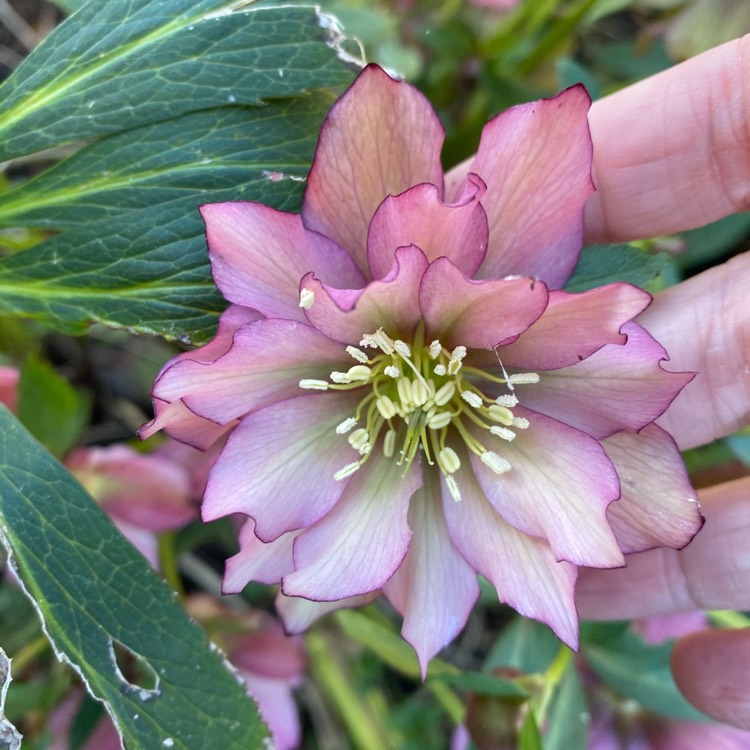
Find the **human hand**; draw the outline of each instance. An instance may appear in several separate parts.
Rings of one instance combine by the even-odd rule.
[[[590,117],[594,151],[594,178],[598,189],[587,205],[586,221],[588,241],[618,241],[686,230],[750,208],[750,36],[726,44],[593,104]],[[750,407],[750,252],[662,292],[640,320],[671,354],[667,369],[696,371],[697,375],[658,422],[673,435],[682,450],[704,444],[749,424]],[[750,609],[750,477],[706,489],[700,493],[707,525],[684,551],[658,549],[631,556],[627,568],[612,571],[582,570],[576,595],[581,617],[595,619],[631,618],[692,609]],[[673,675],[687,697],[700,709],[722,721],[750,730],[750,630],[701,632],[679,640],[673,654]]]

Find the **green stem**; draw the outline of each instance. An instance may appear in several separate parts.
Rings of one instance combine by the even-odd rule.
[[[49,642],[45,635],[40,635],[22,648],[16,655],[12,657],[12,671],[15,676],[22,673],[25,668],[50,646]]]
[[[171,587],[183,598],[184,592],[178,566],[175,544],[176,535],[175,532],[165,532],[158,535],[158,555],[160,567],[162,574]]]
[[[709,612],[708,616],[711,622],[716,626],[720,628],[733,629],[737,629],[750,627],[750,617],[739,612],[727,610],[715,610]]]
[[[342,720],[356,749],[361,750],[387,750],[389,743],[383,738],[380,730],[367,709],[359,700],[358,695],[347,674],[323,635],[313,630],[305,637],[311,674]]]

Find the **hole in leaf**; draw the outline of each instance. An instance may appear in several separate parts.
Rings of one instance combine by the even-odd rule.
[[[113,666],[125,689],[137,691],[141,700],[148,700],[156,697],[160,694],[159,683],[159,676],[145,658],[117,640],[113,638],[110,642],[110,647]]]

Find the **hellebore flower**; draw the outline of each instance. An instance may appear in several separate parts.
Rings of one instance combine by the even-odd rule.
[[[492,582],[502,602],[546,623],[568,644],[577,645],[577,617],[573,597],[577,566],[618,567],[626,554],[659,545],[683,547],[701,526],[697,501],[671,437],[653,423],[692,376],[661,369],[667,353],[634,319],[650,302],[649,294],[622,282],[575,295],[561,290],[580,256],[584,203],[593,190],[587,112],[591,100],[580,85],[549,99],[512,108],[486,124],[475,158],[444,176],[439,159],[444,130],[422,94],[371,64],[334,106],[323,125],[300,216],[253,203],[227,203],[202,206],[213,276],[230,305],[212,342],[167,363],[153,389],[156,417],[141,434],[163,429],[181,441],[203,448],[232,430],[208,480],[202,514],[206,520],[237,512],[250,517],[241,533],[241,552],[228,562],[225,590],[238,591],[251,579],[281,585],[280,610],[289,630],[298,630],[325,611],[370,600],[380,589],[404,618],[403,635],[416,649],[422,666],[461,630],[478,594],[477,572]]]

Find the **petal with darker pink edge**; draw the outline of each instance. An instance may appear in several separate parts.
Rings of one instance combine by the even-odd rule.
[[[553,98],[516,106],[500,114],[484,126],[477,154],[472,161],[446,176],[447,198],[452,200],[467,172],[477,173],[487,185],[487,192],[482,200],[489,222],[489,251],[478,273],[479,278],[495,278],[511,274],[537,276],[554,289],[562,287],[578,261],[583,235],[583,210],[587,199],[594,189],[591,177],[592,148],[587,119],[590,99],[584,87],[578,84]]]
[[[358,344],[364,334],[370,334],[381,328],[392,338],[401,337],[410,341],[421,316],[418,297],[419,286],[428,263],[421,249],[411,246],[397,249],[391,272],[381,280],[371,282],[362,290],[336,290],[325,285],[312,275],[305,276],[300,285],[301,289],[308,289],[314,296],[314,301],[306,313],[309,322],[322,333],[340,342],[353,345]]]
[[[457,503],[444,484],[442,493],[444,510],[451,539],[467,562],[494,585],[501,602],[507,603],[523,615],[542,621],[549,625],[558,637],[573,648],[577,648],[578,640],[577,614],[573,598],[577,569],[570,563],[557,561],[549,544],[542,539],[524,534],[506,522],[487,501],[471,470],[464,460],[464,465],[455,476],[463,498]]]
[[[650,334],[637,324],[631,322],[621,328],[627,339],[625,345],[607,345],[583,361],[566,368],[544,372],[537,384],[516,386],[517,396],[524,405],[555,418],[600,439],[623,429],[639,430],[660,416],[686,384],[695,376],[691,373],[674,373],[664,370],[660,363],[668,359],[666,351]]]
[[[496,474],[472,452],[471,462],[478,481],[490,503],[508,522],[523,532],[547,539],[557,558],[579,565],[609,568],[624,565],[624,560],[606,516],[607,506],[619,497],[620,487],[614,467],[599,443],[588,435],[543,415],[518,407],[514,409],[515,416],[528,419],[529,425],[511,443],[497,438],[473,424],[469,431],[489,450],[494,450],[513,467],[501,475]]]
[[[317,601],[331,601],[368,593],[380,588],[394,573],[406,554],[412,534],[407,523],[407,514],[410,497],[422,482],[420,471],[411,470],[404,477],[389,460],[373,452],[361,469],[354,474],[337,505],[317,523],[302,532],[295,542],[294,549],[295,571],[282,579],[282,591],[288,596],[299,596]]]
[[[479,201],[485,189],[484,183],[472,174],[465,191],[453,204],[446,204],[441,200],[438,186],[422,183],[396,196],[389,196],[380,204],[370,224],[368,236],[368,263],[373,279],[382,278],[390,271],[396,249],[414,244],[424,252],[430,262],[445,255],[468,276],[472,276],[482,262],[487,251],[488,231],[486,214]]]
[[[210,475],[205,494],[203,509],[203,520],[211,520],[235,512],[243,513],[255,519],[255,535],[267,543],[288,531],[311,525],[332,507],[346,488],[347,480],[338,481],[333,477],[341,467],[360,457],[347,441],[346,436],[337,434],[336,427],[353,414],[361,394],[355,391],[343,393],[311,393],[271,404],[244,417],[229,438]],[[314,472],[315,482],[309,481]]]
[[[239,537],[240,551],[227,560],[222,589],[223,593],[239,593],[251,581],[267,584],[278,584],[285,575],[293,570],[293,543],[299,532],[290,532],[269,543],[263,543],[254,533],[254,520],[248,519],[242,527]]]
[[[327,284],[339,288],[357,288],[363,286],[364,278],[350,255],[333,241],[317,233],[306,230],[299,215],[281,212],[261,204],[248,202],[226,202],[201,206],[201,213],[206,223],[209,254],[214,280],[226,299],[258,310],[268,317],[277,317],[304,321],[304,314],[299,305],[298,287],[301,277],[312,270]]]
[[[364,595],[349,597],[339,600],[328,602],[313,601],[299,597],[291,597],[279,592],[275,600],[276,609],[284,624],[286,632],[292,634],[301,632],[308,628],[313,622],[329,613],[340,609],[360,607],[370,603],[381,594],[378,590]]]
[[[497,353],[505,366],[529,370],[547,370],[560,368],[575,364],[587,358],[607,344],[625,344],[626,336],[621,333],[621,328],[647,307],[651,300],[651,295],[629,284],[617,283],[578,294],[556,291],[550,293],[549,304],[540,318],[514,342],[499,349]]]
[[[622,489],[621,499],[609,507],[608,516],[621,549],[627,554],[658,547],[680,549],[690,542],[703,525],[697,494],[691,485],[680,454],[672,437],[654,423],[637,432],[622,431],[602,441],[603,446],[618,472]]]
[[[449,350],[458,345],[473,348],[491,349],[502,342],[516,337],[531,326],[543,312],[548,300],[548,291],[543,283],[527,278],[518,278],[475,281],[469,279],[448,258],[440,258],[431,264],[424,274],[419,291],[419,302],[425,322],[427,340],[438,338]]]
[[[303,202],[302,215],[305,226],[329,237],[351,252],[363,272],[367,270],[367,234],[370,221],[380,203],[389,195],[396,195],[419,183],[431,183],[438,186],[442,197],[442,169],[439,158],[445,133],[429,102],[415,87],[392,79],[379,67],[371,65],[363,70],[350,88],[332,107],[322,127]]]
[[[458,552],[449,537],[439,496],[429,495],[422,489],[412,497],[408,518],[413,535],[406,557],[396,572],[384,587],[384,593],[394,607],[403,617],[402,635],[414,648],[418,656],[423,680],[426,675],[429,660],[454,638],[463,627],[479,594],[475,571]]]
[[[308,325],[286,320],[273,319],[258,321],[243,327],[236,333],[231,350],[210,365],[188,360],[175,363],[161,375],[154,388],[154,395],[170,402],[180,397],[195,414],[218,423],[227,423],[271,402],[300,395],[299,381],[303,379],[326,379],[333,368],[337,369],[349,358],[342,346],[323,335]]]

